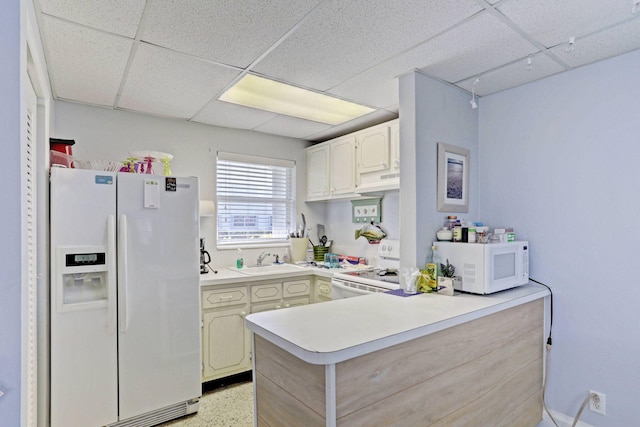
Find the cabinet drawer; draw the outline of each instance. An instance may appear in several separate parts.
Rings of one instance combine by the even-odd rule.
[[[310,293],[311,282],[308,278],[304,280],[300,280],[283,282],[282,286],[283,288],[283,298],[295,297],[300,296],[308,296]]]
[[[251,301],[254,302],[267,301],[280,300],[282,296],[282,283],[273,283],[269,284],[257,285],[251,286]]]
[[[249,300],[246,286],[238,287],[222,289],[207,290],[203,291],[202,298],[202,305],[203,309],[222,307],[231,305],[246,304]]]

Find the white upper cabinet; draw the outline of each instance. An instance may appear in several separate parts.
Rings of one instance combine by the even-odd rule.
[[[326,199],[330,196],[329,189],[330,182],[329,171],[329,164],[330,148],[328,144],[322,144],[308,148],[306,153],[307,181],[307,200],[319,200]]]
[[[358,133],[356,149],[357,155],[357,181],[356,192],[361,193],[399,189],[399,123],[397,119],[362,131]]]
[[[324,200],[353,197],[357,197],[362,193],[399,189],[399,123],[398,119],[378,125],[344,136],[312,146],[307,149],[307,201]]]
[[[331,197],[347,195],[353,195],[356,186],[355,163],[356,150],[355,145],[356,138],[353,136],[346,136],[333,141],[330,145],[330,193]]]

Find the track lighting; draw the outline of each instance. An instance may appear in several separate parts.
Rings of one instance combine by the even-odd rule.
[[[575,36],[574,38],[573,36],[569,38],[569,42],[565,49],[566,52],[573,52],[575,49]],[[640,3],[640,0],[638,0],[639,1]]]
[[[527,71],[531,71],[533,67],[532,64],[532,58],[530,54],[527,59],[527,63],[526,68]]]
[[[477,78],[476,78],[472,86],[472,98],[470,102],[472,109],[477,109],[478,106],[475,100],[475,89],[476,85],[481,81]]]

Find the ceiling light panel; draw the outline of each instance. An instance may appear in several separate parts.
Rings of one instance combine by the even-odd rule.
[[[274,118],[277,114],[273,113],[216,100],[212,100],[198,114],[193,117],[192,121],[194,121],[217,126],[244,129],[252,129],[265,122]]]
[[[243,1],[155,1],[149,3],[146,24],[141,37],[148,42],[218,62],[244,68],[254,61],[318,4],[321,0],[283,0],[277,1],[245,0]]]
[[[640,48],[640,19],[632,19],[603,31],[595,33],[587,37],[576,39],[573,51],[567,52],[564,45],[560,45],[551,51],[572,67],[575,67],[591,63]]]
[[[566,0],[562,1],[554,0],[522,1],[518,0],[505,2],[498,7],[503,14],[536,40],[548,48],[567,41],[572,36],[579,37],[630,18],[632,5],[629,0]]]
[[[126,66],[133,42],[129,39],[80,26],[53,18],[44,16],[42,20],[42,29],[46,44],[48,68],[52,78],[53,90],[58,98],[72,100],[104,106],[114,106],[120,82]]]
[[[209,101],[238,75],[238,71],[225,67],[219,66],[197,58],[143,43],[138,47],[123,89],[118,107],[160,115],[171,116],[181,118],[191,118]]]
[[[372,108],[356,104],[336,98],[254,75],[247,74],[219,98],[220,100],[263,110],[333,125],[342,123],[372,112]]]
[[[426,2],[422,0],[410,0],[390,2],[385,0],[350,1],[328,0],[322,4],[302,26],[255,67],[256,72],[301,86],[325,91],[387,59],[432,37],[481,10],[474,0],[449,0],[445,2]]]
[[[293,138],[306,139],[306,137],[313,134],[330,128],[332,126],[321,123],[286,116],[278,115],[272,119],[258,126],[253,130],[257,131],[272,134],[287,136]]]
[[[481,13],[466,23],[422,45],[416,50],[422,53],[426,65],[419,69],[430,75],[452,83],[480,74],[504,64],[537,52],[537,48],[524,39],[505,24],[489,13]]]
[[[40,5],[43,13],[105,31],[133,38],[136,33],[144,10],[145,0],[85,0],[81,1],[73,0],[40,0]]]

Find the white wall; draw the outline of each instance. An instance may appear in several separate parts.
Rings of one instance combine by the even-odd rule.
[[[324,221],[324,206],[305,205],[306,179],[305,167],[306,155],[304,150],[308,143],[300,140],[255,132],[217,127],[177,120],[161,118],[128,112],[58,101],[56,105],[55,125],[52,137],[73,139],[77,142],[73,147],[73,156],[83,159],[124,160],[132,150],[151,150],[165,152],[175,155],[170,165],[173,175],[200,176],[200,198],[204,200],[215,200],[215,172],[216,154],[217,150],[294,160],[297,168],[297,211],[305,213],[309,225]],[[206,238],[207,249],[212,255],[212,267],[219,268],[235,264],[236,250],[215,250],[214,218],[204,218],[201,222],[201,236]],[[245,258],[251,262],[262,250],[254,249],[244,251]],[[270,248],[270,252],[284,254],[284,248]]]
[[[3,3],[0,19],[0,82],[0,137],[3,149],[3,179],[2,202],[0,206],[0,216],[2,223],[0,254],[0,391],[4,392],[4,396],[0,397],[0,424],[14,426],[20,425],[21,415],[21,295],[22,282],[21,277],[22,255],[21,232],[21,158],[20,154],[21,94],[21,72],[27,63],[21,61],[21,30],[20,1],[13,0]]]
[[[640,340],[636,329],[640,323],[640,283],[634,266],[639,261],[637,216],[640,212],[640,180],[637,169],[640,159],[640,85],[638,80],[640,50],[531,84],[482,98],[480,105],[480,213],[493,222],[515,226],[518,237],[531,242],[531,277],[548,284],[554,291],[553,347],[550,358],[547,402],[551,409],[573,416],[590,388],[607,394],[607,413],[605,417],[585,411],[580,419],[596,426],[640,426],[640,414],[637,409],[640,392]]]
[[[307,203],[307,205],[314,205],[318,203],[326,204],[327,210],[325,228],[328,239],[335,241],[330,251],[341,254],[366,257],[369,263],[373,265],[377,255],[378,245],[369,243],[363,236],[355,240],[355,231],[359,229],[364,225],[352,223],[352,204],[350,200],[339,200],[328,202],[317,202]],[[388,239],[400,239],[399,228],[399,191],[387,191],[382,194],[381,209],[381,221],[380,226],[386,234]],[[312,229],[311,239],[316,242],[317,236]]]
[[[470,97],[464,92],[417,72],[413,72],[400,77],[400,152],[401,162],[400,233],[402,242],[401,265],[423,267],[431,253],[431,244],[436,238],[435,234],[443,225],[448,215],[456,214],[459,218],[476,221],[485,219],[478,216],[478,119],[477,110],[471,110],[469,103]],[[469,170],[469,212],[463,213],[437,212],[437,146],[439,142],[470,149]]]

